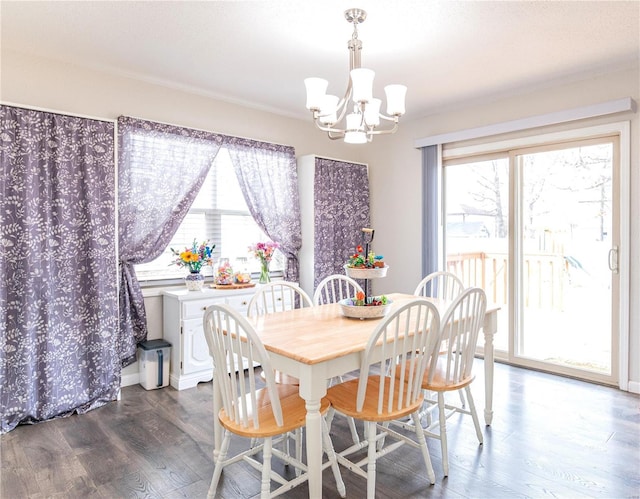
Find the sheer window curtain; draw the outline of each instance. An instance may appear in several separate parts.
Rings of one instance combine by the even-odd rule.
[[[315,229],[314,252],[314,289],[323,278],[333,274],[344,274],[343,267],[349,256],[354,253],[357,245],[362,244],[362,234],[361,229],[370,226],[369,187],[367,166],[323,158],[316,158],[314,180],[314,200],[315,210],[314,219]]]
[[[4,105],[0,107],[0,239],[2,246],[0,256],[0,433],[5,433],[21,423],[30,423],[88,411],[116,399],[120,384],[121,369],[116,347],[118,319],[116,277],[114,123],[18,108]]]
[[[146,340],[147,335],[146,313],[141,289],[135,274],[134,265],[148,262],[158,257],[170,242],[177,229],[189,210],[224,140],[222,135],[127,117],[119,117],[118,122],[119,150],[118,175],[119,254],[120,274],[120,330],[119,353],[124,367],[136,360],[136,343]]]
[[[268,143],[245,139],[229,137],[225,143],[228,150],[242,191],[251,214],[256,222],[270,239],[278,243],[287,260],[284,275],[285,280],[299,282],[299,268],[298,253],[302,244],[296,158],[293,147]]]

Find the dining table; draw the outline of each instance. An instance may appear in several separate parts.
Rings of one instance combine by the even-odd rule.
[[[320,499],[322,495],[322,423],[320,411],[320,403],[326,392],[329,379],[359,370],[367,342],[380,320],[372,319],[355,319],[342,315],[341,304],[335,303],[285,311],[253,317],[248,320],[255,329],[269,355],[273,368],[299,379],[299,394],[306,402],[306,448],[307,456],[309,497]],[[493,336],[496,332],[498,306],[488,305],[483,324],[484,343],[485,399],[484,417],[487,425],[491,424],[493,413],[492,407],[493,387]],[[386,295],[391,301],[390,312],[419,297],[410,294],[392,293]],[[214,417],[214,458],[216,458],[222,439],[222,428]],[[220,392],[215,382],[213,400],[216,415],[220,406]],[[442,315],[448,305],[434,300]]]

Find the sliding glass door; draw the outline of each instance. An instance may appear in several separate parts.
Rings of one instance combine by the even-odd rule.
[[[509,159],[505,156],[447,166],[444,176],[446,270],[452,272],[461,278],[466,286],[477,286],[483,288],[487,294],[488,301],[501,306],[498,316],[499,326],[493,342],[498,353],[508,351],[509,338],[508,334],[509,260]]]
[[[445,241],[447,268],[460,276],[469,285],[480,285],[487,291],[489,299],[502,306],[499,331],[495,339],[497,356],[516,364],[613,384],[617,383],[618,365],[617,283],[618,214],[616,209],[618,146],[618,138],[608,137],[510,151],[473,161],[450,162],[445,169]]]

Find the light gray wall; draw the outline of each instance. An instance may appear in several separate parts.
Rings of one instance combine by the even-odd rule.
[[[256,139],[292,145],[298,155],[314,154],[369,164],[372,213],[372,225],[376,230],[375,251],[383,254],[391,268],[387,277],[374,283],[375,292],[411,291],[421,274],[421,154],[414,146],[414,140],[427,136],[532,116],[627,97],[640,101],[640,78],[637,67],[563,85],[553,85],[525,95],[513,95],[493,101],[465,105],[411,122],[403,121],[397,135],[376,137],[368,146],[352,146],[329,140],[312,126],[311,122],[293,119],[123,77],[110,75],[69,65],[3,51],[0,60],[0,98],[1,102],[39,107],[51,110],[110,119],[126,115]],[[631,254],[630,319],[631,324],[630,373],[631,387],[640,390],[640,242],[636,235],[632,240]],[[640,230],[639,122],[637,115],[623,117],[632,121],[631,221],[633,235]],[[151,336],[156,338],[161,326],[161,307],[157,297],[148,299]],[[619,121],[621,116],[592,122]],[[135,366],[124,373],[131,373]]]

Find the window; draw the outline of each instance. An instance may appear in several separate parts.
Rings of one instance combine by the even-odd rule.
[[[170,248],[178,250],[191,246],[194,238],[199,242],[206,240],[215,245],[214,254],[214,262],[222,257],[228,258],[232,264],[239,258],[247,258],[247,266],[252,273],[259,273],[260,267],[259,261],[251,256],[247,249],[252,243],[270,240],[252,218],[237,180],[227,148],[222,147],[218,153],[206,179],[191,208],[169,245],[161,255],[153,261],[135,266],[138,281],[153,281],[185,277],[185,269],[172,264],[175,258],[172,254]],[[269,270],[276,273],[284,270],[284,255],[277,250]],[[203,275],[212,275],[212,267],[203,267]]]

